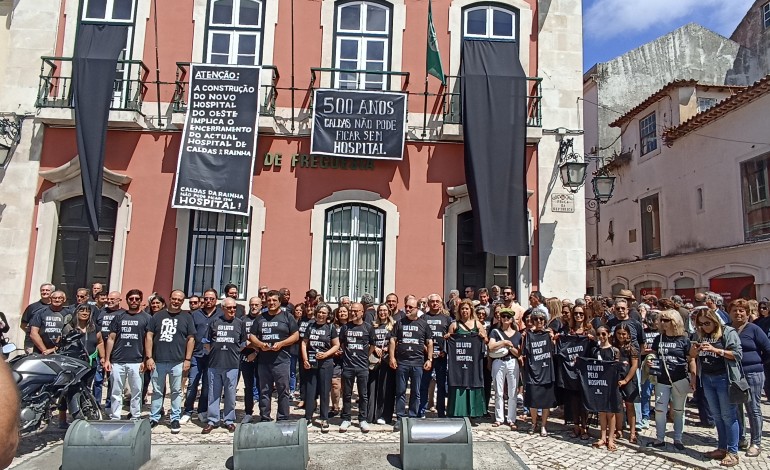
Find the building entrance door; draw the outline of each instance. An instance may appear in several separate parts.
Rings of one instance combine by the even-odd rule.
[[[468,211],[458,215],[457,228],[457,284],[456,288],[462,293],[464,286],[487,287],[494,285],[502,287],[508,285],[512,286],[519,299],[518,285],[516,281],[517,257],[496,256],[485,252],[476,252],[474,248],[474,218],[473,211]]]
[[[76,289],[83,287],[90,288],[91,283],[98,282],[109,286],[113,246],[118,205],[116,201],[103,196],[98,240],[94,241],[89,230],[83,196],[77,196],[60,202],[59,211],[59,222],[52,278],[52,282],[58,290],[66,292],[68,302],[74,301]]]

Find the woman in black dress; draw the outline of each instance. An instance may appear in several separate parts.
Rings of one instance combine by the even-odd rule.
[[[388,366],[388,344],[391,332],[395,324],[391,316],[390,310],[386,304],[380,304],[377,309],[375,320],[373,324],[376,340],[374,355],[379,361],[370,365],[370,369],[368,381],[368,402],[367,421],[381,425],[392,424],[395,401],[395,370]]]
[[[541,311],[533,309],[529,317],[533,326],[531,330],[525,332],[523,345],[525,391],[524,398],[524,407],[529,408],[532,421],[532,426],[530,430],[530,434],[534,433],[537,427],[538,409],[542,410],[542,422],[539,434],[544,437],[548,435],[546,428],[550,408],[556,405],[555,388],[554,347],[554,334],[552,330],[545,328],[545,316]]]

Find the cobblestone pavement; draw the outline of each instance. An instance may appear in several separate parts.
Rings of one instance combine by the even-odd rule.
[[[640,433],[640,445],[630,444],[627,439],[618,440],[618,451],[612,452],[592,448],[591,444],[599,434],[594,426],[591,440],[585,441],[571,437],[571,427],[565,427],[559,410],[553,413],[554,417],[549,422],[549,437],[528,433],[529,423],[519,422],[520,431],[511,431],[506,427],[492,428],[490,419],[482,419],[473,429],[474,442],[505,442],[531,469],[602,469],[607,468],[662,469],[721,468],[716,461],[706,461],[701,456],[702,452],[711,450],[715,447],[716,430],[695,426],[696,412],[695,408],[688,408],[684,437],[685,452],[676,451],[671,444],[672,424],[667,426],[667,439],[669,443],[663,451],[651,451],[643,445],[654,437],[654,426]],[[354,423],[347,433],[338,433],[339,417],[330,419],[331,432],[323,434],[317,425],[309,429],[309,443],[351,444],[358,443],[398,443],[400,434],[392,432],[392,426],[371,424],[371,433],[362,434],[358,428],[354,406]],[[195,418],[182,427],[182,433],[172,435],[165,421],[153,431],[152,444],[162,445],[209,444],[232,444],[232,435],[224,429],[217,429],[208,435],[200,435],[201,425]],[[23,439],[12,468],[61,443],[65,432],[57,429],[49,429],[41,434]],[[737,469],[765,470],[770,469],[770,452],[766,450],[757,458],[747,458],[740,452],[740,463]],[[770,405],[765,401],[762,406],[765,419],[765,441],[770,438]],[[292,418],[301,418],[304,414],[303,410],[292,407]],[[243,402],[239,393],[237,407],[239,421],[242,416]],[[148,412],[145,406],[143,416]],[[276,408],[274,401],[273,414]]]

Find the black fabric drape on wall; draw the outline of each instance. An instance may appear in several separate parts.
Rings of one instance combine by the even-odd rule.
[[[464,40],[461,63],[462,97],[462,112],[464,139],[466,180],[473,210],[476,233],[474,239],[482,244],[477,249],[500,256],[525,256],[529,254],[527,211],[526,164],[527,80],[518,56],[518,43],[484,40]]]
[[[87,216],[92,236],[98,239],[99,218],[101,203],[103,176],[103,167],[109,111],[112,99],[118,58],[121,51],[127,44],[128,27],[119,25],[80,24],[73,60],[73,74],[74,106],[77,144]]]

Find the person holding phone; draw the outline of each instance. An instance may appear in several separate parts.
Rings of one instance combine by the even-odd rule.
[[[739,365],[742,358],[742,349],[740,339],[736,330],[728,326],[723,326],[716,311],[709,309],[702,309],[696,314],[697,338],[698,342],[694,343],[690,354],[692,358],[697,358],[698,374],[703,385],[703,389],[717,429],[717,449],[703,454],[707,459],[721,460],[720,465],[730,467],[738,464],[738,445],[739,427],[737,411],[737,405],[730,403],[729,392],[729,385],[732,378],[740,377]]]

